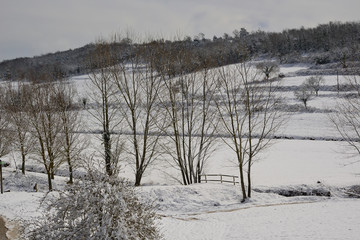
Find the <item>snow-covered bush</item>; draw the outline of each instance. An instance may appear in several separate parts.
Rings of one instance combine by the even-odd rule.
[[[278,63],[273,61],[265,61],[257,64],[256,67],[258,69],[265,75],[265,79],[268,80],[271,76],[272,75],[276,75],[279,71],[280,69]]]
[[[84,239],[88,240],[93,239],[157,239],[161,238],[156,225],[156,220],[158,217],[155,213],[151,205],[146,205],[140,202],[136,196],[133,187],[123,180],[115,177],[110,178],[105,175],[97,173],[91,173],[86,180],[78,181],[67,187],[64,191],[51,193],[46,197],[47,211],[44,218],[34,223],[34,228],[28,235],[28,239]]]
[[[325,80],[324,80],[323,76],[319,75],[314,75],[316,76],[312,76],[306,79],[305,84],[306,84],[310,87],[315,91],[316,96],[318,96],[318,93],[320,89],[321,84],[323,84]]]
[[[295,98],[302,102],[303,102],[304,105],[307,110],[307,102],[313,97],[314,93],[314,91],[312,87],[310,86],[305,82],[304,81],[294,92]]]

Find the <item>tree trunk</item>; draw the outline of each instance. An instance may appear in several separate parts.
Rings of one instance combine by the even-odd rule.
[[[246,190],[245,186],[244,177],[243,171],[243,168],[240,164],[240,181],[242,193],[243,197],[241,201],[241,202],[245,202],[245,201],[247,198]]]
[[[68,184],[72,184],[73,182],[73,168],[72,167],[70,158],[68,156],[68,160],[69,174],[69,179]]]
[[[253,153],[252,138],[252,112],[251,105],[252,105],[250,93],[248,88],[247,90],[247,103],[248,119],[248,133],[249,153],[247,177],[248,183],[248,198],[252,197],[251,196],[251,170]],[[246,85],[248,84],[247,82]]]
[[[250,165],[251,160],[249,160],[249,162],[247,176],[248,180],[247,178],[248,182],[248,198],[251,198],[251,163]]]
[[[106,171],[109,176],[112,176],[111,159],[111,150],[110,135],[108,131],[106,131],[103,133],[103,137],[104,143],[105,157]]]
[[[137,170],[135,180],[135,186],[140,186],[141,185],[142,173],[141,171]]]
[[[25,174],[25,167],[26,155],[22,152],[21,156],[22,154],[22,168],[21,166],[22,174],[26,175]]]
[[[197,181],[194,183],[201,183],[201,173],[202,173],[200,165],[200,159],[197,165],[197,173],[196,178],[197,176]]]
[[[25,165],[26,157],[24,145],[24,139],[19,131],[19,127],[18,129],[18,137],[20,141],[20,147],[22,159],[22,168],[21,166],[22,174],[26,175],[25,174]]]
[[[54,160],[50,160],[50,165],[49,166],[50,170],[49,168],[50,172],[50,175],[51,179],[54,179],[54,174],[55,176],[54,171],[55,173],[54,166]]]
[[[48,185],[49,191],[52,191],[53,190],[52,186],[52,182],[51,173],[48,169],[47,171],[48,179]]]

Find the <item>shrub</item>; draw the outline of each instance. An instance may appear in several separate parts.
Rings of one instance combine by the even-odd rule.
[[[133,188],[124,180],[93,172],[87,180],[77,181],[72,185],[68,186],[64,191],[50,194],[46,199],[47,210],[44,218],[34,224],[34,229],[28,234],[30,239],[84,239],[88,240],[95,239],[157,239],[161,238],[155,222],[158,217],[155,213],[151,205],[146,205],[140,202],[136,196]]]

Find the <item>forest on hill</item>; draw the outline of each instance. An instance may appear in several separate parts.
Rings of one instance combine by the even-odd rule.
[[[187,36],[180,40],[172,41],[162,39],[152,40],[146,40],[141,43],[135,43],[129,38],[124,38],[113,42],[112,48],[121,53],[122,60],[126,60],[132,54],[134,50],[143,52],[144,46],[152,45],[160,47],[174,58],[180,51],[187,52],[192,62],[186,71],[193,71],[206,62],[207,66],[214,67],[240,62],[245,56],[255,59],[271,58],[283,64],[288,63],[302,63],[318,65],[338,62],[342,68],[347,68],[350,63],[359,61],[360,43],[360,22],[330,22],[326,24],[321,24],[314,28],[308,28],[288,29],[281,32],[266,32],[261,30],[249,32],[244,28],[234,30],[231,34],[225,33],[221,36],[214,36],[210,39],[201,33],[192,38]],[[30,73],[52,73],[57,76],[70,76],[88,73],[93,66],[89,66],[89,57],[96,49],[96,43],[91,43],[80,48],[37,56],[30,58],[19,58],[11,60],[6,60],[0,63],[0,79],[18,79],[27,78]]]

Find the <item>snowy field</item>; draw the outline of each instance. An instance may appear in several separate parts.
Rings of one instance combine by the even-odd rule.
[[[308,106],[318,110],[310,112],[295,112],[289,115],[289,119],[278,135],[294,138],[275,140],[273,145],[259,156],[253,168],[253,196],[249,202],[240,203],[241,194],[239,185],[208,183],[183,186],[170,179],[169,175],[175,174],[175,170],[170,169],[161,161],[144,176],[143,185],[137,191],[141,199],[153,201],[161,217],[159,224],[165,240],[190,239],[360,239],[360,200],[347,198],[345,187],[360,184],[360,164],[348,164],[356,160],[359,156],[352,156],[342,141],[325,141],[339,138],[338,134],[331,125],[325,110],[333,107],[337,100],[335,92],[320,91],[319,96],[308,102]],[[13,164],[10,168],[4,168],[4,180],[5,190],[11,190],[0,196],[0,215],[6,218],[8,228],[16,230],[18,220],[29,220],[40,215],[42,208],[40,204],[44,192],[31,192],[33,184],[38,183],[40,190],[45,191],[47,178],[44,174],[28,172],[25,177],[15,171],[12,156],[5,159]],[[216,173],[238,175],[234,155],[226,145],[220,142],[217,146],[217,150],[209,160],[204,173]],[[287,197],[274,193],[280,189],[291,189],[305,191],[320,189],[331,192],[331,196],[307,196]],[[282,86],[299,86],[307,77],[295,76],[294,72],[306,67],[288,66],[280,69],[287,76],[282,81]],[[73,79],[80,93],[86,95],[86,76],[81,76]],[[124,164],[121,175],[133,181],[133,172],[130,165]],[[285,102],[290,105],[302,104],[296,101],[292,92],[284,92]],[[61,189],[65,184],[67,178],[58,176],[55,179],[55,189]],[[335,76],[325,76],[325,85],[335,85],[337,80]]]

